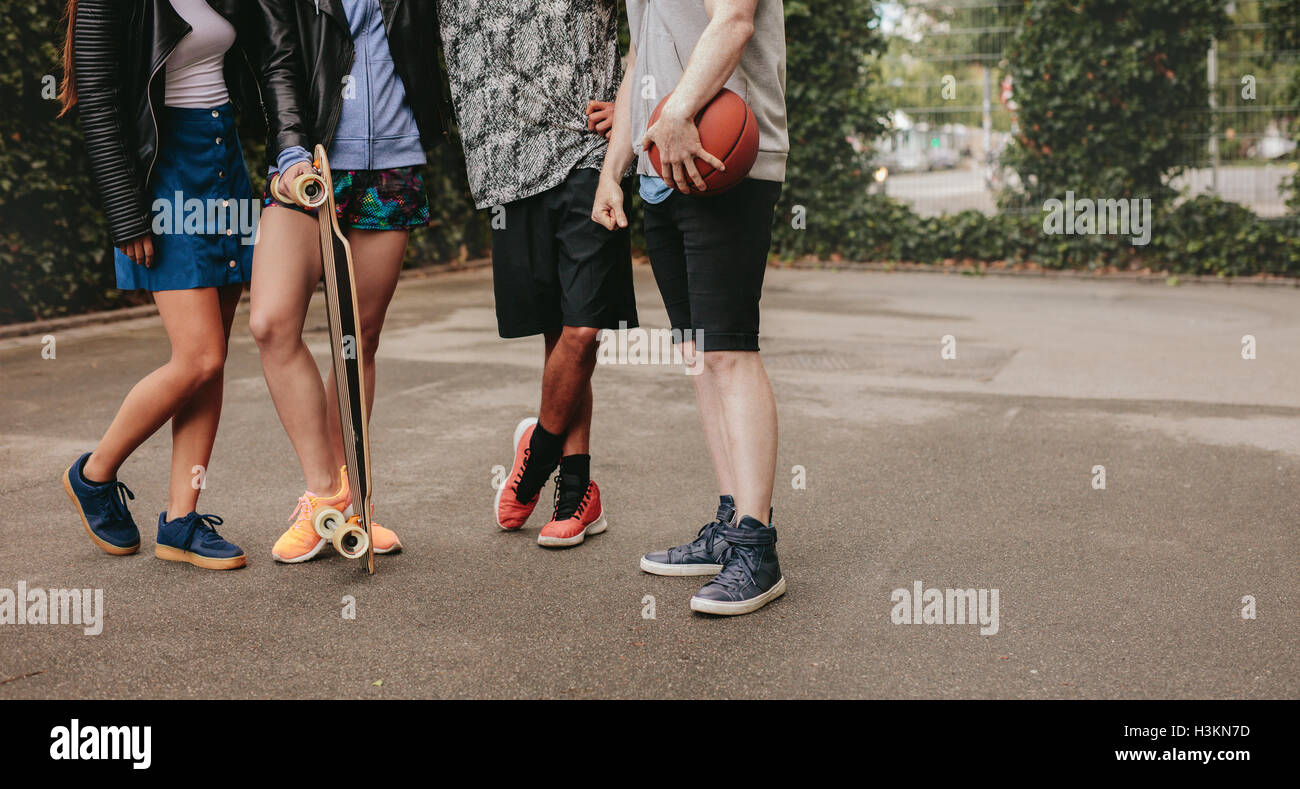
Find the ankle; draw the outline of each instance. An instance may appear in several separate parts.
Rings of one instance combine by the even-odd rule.
[[[336,470],[333,475],[325,473],[308,477],[307,482],[307,492],[312,496],[318,498],[333,498],[341,492],[342,484],[341,477]]]
[[[91,484],[104,484],[115,480],[117,468],[103,465],[97,461],[97,455],[93,452],[83,465],[80,472],[83,480]]]
[[[179,502],[171,501],[167,509],[162,514],[162,518],[164,522],[170,522],[181,519],[185,517],[192,512],[196,512],[196,504],[188,504],[184,502]]]

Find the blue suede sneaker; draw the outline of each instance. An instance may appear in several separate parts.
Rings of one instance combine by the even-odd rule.
[[[167,521],[165,512],[160,514],[155,554],[160,559],[186,562],[205,569],[222,570],[235,569],[246,565],[246,556],[239,547],[225,540],[216,532],[215,527],[224,523],[221,518],[211,514],[200,515],[194,511],[181,518]]]
[[[83,471],[85,463],[91,453],[87,452],[75,461],[64,474],[63,485],[67,494],[75,506],[87,533],[95,544],[107,553],[114,555],[128,555],[137,552],[140,542],[139,531],[127,506],[127,499],[135,499],[126,485],[116,480],[100,483],[93,482],[85,478]]]
[[[780,568],[775,548],[778,536],[774,527],[766,526],[750,516],[744,516],[736,526],[727,525],[718,529],[719,535],[728,545],[723,558],[723,568],[717,576],[699,590],[691,600],[691,610],[718,615],[735,615],[753,612],[785,593],[786,584]]]
[[[718,530],[730,522],[735,512],[733,496],[723,494],[714,520],[700,528],[695,540],[687,544],[644,555],[640,561],[640,568],[645,572],[667,576],[695,576],[716,574],[722,570],[722,554],[729,545],[718,536]]]

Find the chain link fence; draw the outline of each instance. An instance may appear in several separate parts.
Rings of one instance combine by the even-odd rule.
[[[889,46],[879,60],[881,92],[890,110],[890,131],[875,144],[876,176],[880,190],[911,205],[920,214],[928,216],[973,209],[991,214],[997,210],[997,192],[1004,186],[1016,186],[1016,174],[1002,165],[1002,155],[1016,133],[1015,86],[1004,73],[1004,54],[1014,36],[1025,5],[1022,1],[948,0],[944,2],[883,2],[876,5]],[[1284,182],[1295,175],[1297,167],[1295,132],[1300,100],[1288,93],[1288,75],[1300,62],[1300,51],[1279,48],[1271,42],[1283,37],[1270,34],[1270,28],[1288,21],[1263,18],[1261,0],[1240,0],[1226,5],[1232,23],[1206,54],[1211,94],[1210,106],[1197,110],[1210,116],[1209,133],[1199,135],[1198,155],[1171,183],[1189,196],[1210,193],[1247,207],[1263,218],[1286,213]]]

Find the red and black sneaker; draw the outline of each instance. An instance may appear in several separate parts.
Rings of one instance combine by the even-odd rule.
[[[602,504],[599,489],[595,481],[588,481],[584,487],[582,477],[560,473],[556,479],[555,509],[552,520],[543,527],[538,538],[539,545],[547,547],[571,547],[582,543],[586,536],[601,533],[607,529],[608,523]]]
[[[529,446],[532,435],[538,423],[537,418],[528,418],[521,421],[514,431],[513,444],[515,455],[510,474],[496,493],[494,508],[497,525],[504,530],[516,530],[522,527],[537,505],[540,494],[535,494],[530,501],[520,502],[517,496],[518,486],[523,477],[530,453]]]

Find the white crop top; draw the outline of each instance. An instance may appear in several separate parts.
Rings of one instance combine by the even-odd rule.
[[[225,54],[235,41],[235,29],[227,20],[209,6],[206,0],[170,0],[174,9],[193,29],[184,37],[166,61],[165,105],[173,107],[194,108],[210,108],[225,104],[230,99],[224,79],[223,68]]]

